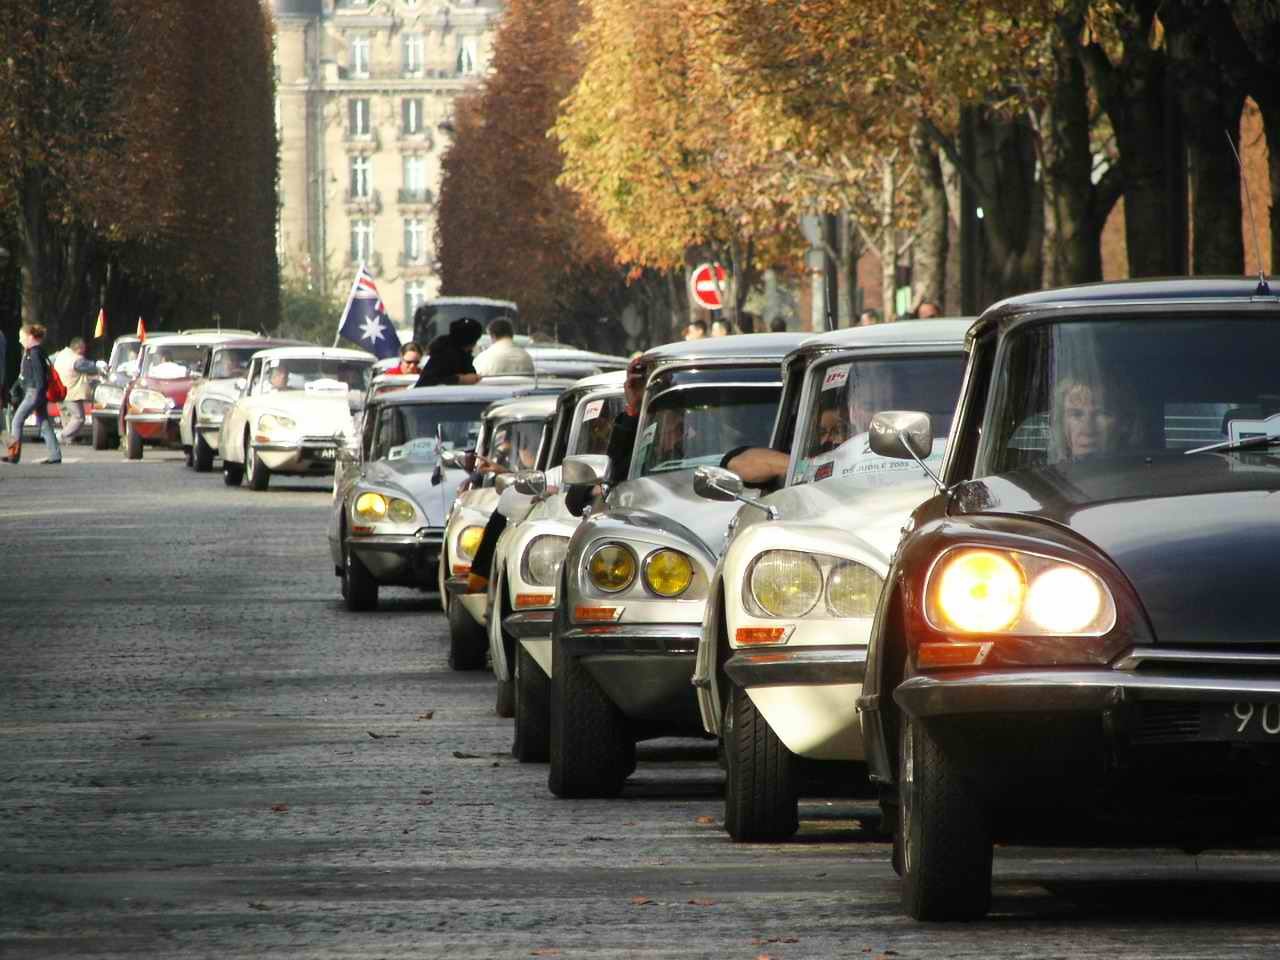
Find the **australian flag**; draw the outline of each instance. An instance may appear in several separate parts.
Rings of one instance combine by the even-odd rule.
[[[340,322],[339,335],[367,350],[380,359],[398,356],[401,347],[401,343],[381,300],[373,278],[366,268],[361,264]]]

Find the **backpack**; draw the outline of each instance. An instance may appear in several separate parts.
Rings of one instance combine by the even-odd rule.
[[[52,362],[46,360],[48,377],[46,402],[59,403],[66,398],[67,390],[61,378]]]

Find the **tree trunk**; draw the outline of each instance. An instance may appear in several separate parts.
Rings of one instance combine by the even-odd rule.
[[[911,134],[912,157],[918,183],[921,208],[912,253],[912,304],[928,300],[944,309],[946,302],[946,268],[948,249],[948,201],[941,167],[936,146],[922,123],[918,123]]]
[[[895,215],[897,180],[894,165],[896,153],[881,161],[882,178],[879,217],[881,225],[878,248],[881,264],[882,278],[883,322],[891,322],[898,319],[896,298],[897,234],[895,227]]]

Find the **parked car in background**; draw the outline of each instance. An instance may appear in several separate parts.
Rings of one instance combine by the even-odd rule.
[[[119,444],[119,427],[120,413],[124,392],[130,382],[137,374],[141,340],[135,336],[121,336],[113,343],[106,374],[93,391],[93,408],[90,414],[92,442],[94,450],[107,450]]]
[[[936,493],[915,510],[889,571],[873,629],[861,707],[872,770],[897,821],[895,852],[906,913],[923,920],[980,918],[990,905],[993,844],[1098,839],[1104,823],[1122,827],[1126,838],[1170,842],[1191,850],[1275,835],[1280,751],[1280,652],[1269,597],[1280,573],[1280,517],[1273,504],[1280,481],[1280,388],[1273,360],[1280,346],[1280,298],[1256,281],[1199,278],[1092,285],[1018,296],[989,308],[973,327],[968,373]],[[933,423],[923,411],[878,414],[870,432],[874,451],[913,460],[931,449]]]
[[[482,538],[484,528],[497,504],[500,492],[496,474],[488,474],[456,498],[447,522],[444,548],[439,565],[441,592],[445,599],[450,638],[449,663],[454,670],[483,669],[488,646],[487,621],[487,594],[446,593],[446,582],[452,578],[466,578]],[[518,396],[493,403],[483,415],[477,458],[493,466],[509,480],[519,471],[534,469],[542,450],[549,441],[548,427],[556,407],[555,395],[544,395]]]
[[[517,304],[511,301],[469,296],[439,297],[427,301],[415,311],[413,339],[426,350],[435,338],[449,333],[450,324],[456,320],[468,317],[477,320],[486,330],[489,322],[499,317],[506,317],[512,320],[519,329]]]
[[[255,354],[243,390],[226,414],[219,436],[219,455],[223,462],[223,479],[228,486],[237,486],[246,478],[253,490],[266,491],[272,474],[300,476],[332,476],[339,453],[354,442],[352,408],[363,398],[375,358],[365,351],[309,346],[293,346],[268,349]]]
[[[940,434],[926,461],[940,466],[964,367],[964,338],[972,320],[923,320],[855,328],[813,338],[787,358],[783,409],[770,446],[789,452],[779,489],[739,508],[711,580],[694,676],[704,728],[721,739],[726,773],[724,829],[737,841],[781,840],[798,829],[797,799],[812,786],[866,784],[865,757],[855,702],[860,690],[873,614],[902,526],[913,508],[933,493],[932,481],[915,463],[877,456],[869,448],[868,429],[874,412],[904,408],[928,410]],[[695,472],[695,491],[712,500],[735,500],[743,496],[742,479],[726,470],[706,466]]]
[[[576,528],[567,546],[552,631],[550,790],[560,796],[607,796],[617,794],[634,768],[636,741],[659,736],[704,736],[691,679],[700,626],[712,571],[736,504],[707,503],[693,493],[693,472],[700,465],[717,465],[734,448],[767,445],[778,408],[784,356],[803,341],[799,334],[758,334],[671,344],[644,354],[647,378],[628,475],[616,477],[604,458],[567,457],[561,470],[564,483],[612,484],[604,503]]]
[[[533,342],[524,346],[533,361],[536,372],[540,375],[549,375],[577,379],[611,371],[625,370],[628,362],[626,357],[599,353],[556,344]]]
[[[412,587],[432,593],[438,591],[438,567],[446,519],[460,483],[467,478],[465,469],[445,462],[442,452],[474,450],[480,434],[482,416],[492,397],[492,390],[468,386],[442,386],[388,391],[370,400],[364,411],[364,425],[355,459],[342,471],[328,528],[328,539],[335,572],[342,579],[342,594],[348,610],[359,611],[375,609],[381,586]]]
[[[276,340],[255,338],[229,340],[211,346],[207,369],[194,380],[183,404],[179,426],[180,442],[186,455],[187,464],[199,472],[209,472],[217,455],[221,425],[226,413],[234,403],[246,381],[252,356],[258,351],[278,346],[306,345],[299,341]]]
[[[202,376],[208,362],[211,346],[231,338],[224,333],[203,332],[187,334],[154,335],[142,344],[137,375],[124,390],[117,431],[124,439],[124,455],[131,460],[141,459],[146,445],[180,447],[180,422],[186,397],[195,379]]]

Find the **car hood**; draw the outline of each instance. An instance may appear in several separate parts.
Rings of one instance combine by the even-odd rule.
[[[133,390],[144,389],[156,391],[180,404],[184,402],[187,394],[193,384],[193,378],[188,377],[180,378],[160,378],[148,376],[136,379],[133,384]]]
[[[459,485],[467,474],[463,470],[445,469],[441,484],[432,485],[435,466],[420,462],[379,460],[370,464],[366,470],[360,486],[399,495],[414,502],[425,515],[429,526],[442,527]]]
[[[1280,496],[1280,458],[1254,455],[1211,454],[1173,458],[1126,458],[1064,464],[971,482],[958,489],[953,514],[1011,514],[1038,518],[1059,525],[1090,542],[1110,558],[1132,584],[1151,621],[1157,644],[1170,646],[1275,644],[1280,637],[1266,599],[1280,575]]]
[[[608,517],[637,526],[667,530],[702,548],[713,559],[723,550],[728,523],[741,505],[737,501],[721,502],[704,500],[693,492],[693,469],[663,473],[624,482],[617,487],[608,499]]]
[[[336,434],[351,435],[353,428],[351,415],[346,394],[330,395],[300,391],[291,391],[269,395],[255,402],[250,412],[252,422],[256,423],[257,418],[265,414],[280,414],[295,421],[298,434],[305,436],[331,436]]]

